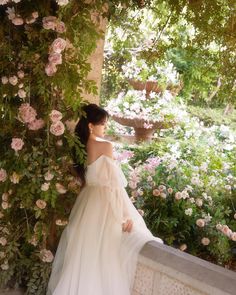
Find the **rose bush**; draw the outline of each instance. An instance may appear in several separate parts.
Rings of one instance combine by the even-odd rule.
[[[148,226],[155,235],[159,236],[168,244],[187,252],[215,263],[229,267],[234,269],[235,262],[236,212],[236,166],[235,157],[236,147],[235,142],[236,134],[226,126],[216,126],[206,127],[195,118],[186,114],[181,123],[172,130],[165,132],[161,141],[154,141],[150,144],[141,145],[122,148],[118,148],[118,159],[121,163],[128,180],[128,191],[132,201],[144,217]]]

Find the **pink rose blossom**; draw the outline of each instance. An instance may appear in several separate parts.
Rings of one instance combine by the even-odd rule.
[[[182,196],[181,192],[176,192],[175,194],[175,198],[176,200],[180,200],[182,197]]]
[[[9,193],[3,193],[2,196],[2,200],[7,202],[9,197]]]
[[[13,150],[18,151],[22,149],[24,144],[24,141],[20,138],[12,138],[11,147]]]
[[[55,186],[58,193],[63,194],[67,192],[67,191],[63,185],[59,183],[56,183]]]
[[[180,245],[179,249],[182,251],[185,251],[187,249],[187,245],[185,244],[181,244],[183,245]]]
[[[7,241],[5,237],[1,237],[0,239],[0,243],[3,247],[4,246],[7,244]]]
[[[201,240],[201,243],[205,246],[209,245],[210,243],[210,239],[205,237],[204,236]]]
[[[61,121],[58,121],[54,123],[50,126],[50,131],[53,135],[58,136],[62,135],[63,134],[65,130],[65,126],[64,125]]]
[[[64,22],[61,21],[56,23],[56,29],[55,27],[56,32],[61,33],[62,33],[66,32],[66,28]]]
[[[28,126],[29,130],[37,131],[38,130],[44,127],[45,123],[43,119],[35,119],[35,120],[29,123]]]
[[[24,24],[24,20],[20,17],[18,16],[12,19],[12,23],[17,26],[19,25],[23,25]]]
[[[25,73],[21,70],[17,72],[17,76],[21,79],[23,79],[25,74],[23,74]]]
[[[9,203],[5,201],[3,201],[1,205],[2,205],[3,210],[5,210],[9,208]]]
[[[31,107],[29,103],[23,103],[19,108],[19,119],[24,123],[29,123],[33,122],[36,118],[37,113],[35,109],[32,107]]]
[[[46,205],[47,205],[45,201],[40,199],[39,198],[36,202],[36,206],[40,209],[45,209]]]
[[[153,192],[152,192],[154,196],[160,196],[160,192],[161,193],[158,189],[154,189]]]
[[[40,16],[39,15],[37,11],[33,11],[35,12],[32,12],[32,17],[36,19]]]
[[[227,236],[230,237],[232,233],[232,230],[226,225],[222,225],[221,232]]]
[[[196,221],[196,225],[199,227],[204,227],[205,225],[205,220],[203,219],[199,219]]]
[[[45,71],[48,76],[53,76],[57,71],[57,69],[55,65],[56,64],[48,63],[45,68]]]
[[[231,235],[231,239],[232,241],[236,241],[236,232],[233,232]]]
[[[47,191],[49,189],[50,185],[50,183],[43,183],[41,186],[41,190],[43,191]]]
[[[9,0],[0,0],[0,5],[3,5],[7,4]]]
[[[56,53],[54,52],[50,54],[48,58],[49,62],[49,64],[53,64],[55,65],[62,64],[62,57],[61,53]]]
[[[43,262],[51,263],[53,261],[54,257],[51,251],[49,250],[44,249],[40,251],[40,257]]]
[[[21,98],[25,98],[26,96],[26,91],[22,90],[24,89],[19,89],[18,92],[18,96]]]
[[[173,189],[172,188],[168,188],[167,190],[169,194],[172,194],[173,193]]]
[[[49,17],[44,17],[43,20],[43,28],[48,30],[50,29],[55,30],[57,18],[54,16],[47,16]]]
[[[5,169],[1,168],[0,171],[0,182],[5,182],[7,178],[7,174]]]
[[[47,171],[44,175],[45,180],[48,181],[52,180],[54,177],[54,175],[49,171]]]
[[[52,110],[50,114],[49,115],[50,118],[53,123],[55,123],[61,120],[63,116],[62,117],[62,113],[56,110]]]
[[[66,47],[67,42],[65,42],[67,41],[61,38],[58,38],[54,40],[51,46],[53,52],[57,53],[61,53]]]
[[[3,85],[4,83],[4,85],[8,83],[9,80],[8,79],[6,76],[3,76],[1,79]]]
[[[18,83],[18,79],[17,76],[13,75],[15,76],[10,77],[9,79],[9,83],[14,86]]]

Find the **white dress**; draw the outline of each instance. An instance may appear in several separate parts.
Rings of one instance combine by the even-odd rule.
[[[142,217],[134,207],[127,194],[125,188],[127,182],[122,171],[115,161],[104,155],[103,155],[87,167],[86,180],[86,185],[82,190],[79,195],[72,210],[67,227],[63,231],[53,264],[52,271],[48,286],[47,295],[130,295],[131,291],[139,252],[145,243],[152,240],[163,241],[154,237],[147,228]],[[134,224],[131,233],[122,232],[122,222],[127,218],[131,218]]]

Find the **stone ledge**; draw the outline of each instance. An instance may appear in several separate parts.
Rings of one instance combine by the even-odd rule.
[[[142,265],[149,266],[156,273],[163,273],[184,283],[191,286],[196,289],[207,294],[236,294],[236,273],[219,266],[213,264],[201,259],[168,246],[160,244],[154,241],[153,241],[146,244],[141,251],[139,260]]]

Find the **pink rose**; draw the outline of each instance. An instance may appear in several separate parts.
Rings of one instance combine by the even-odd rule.
[[[49,171],[47,171],[44,175],[45,180],[48,181],[52,180],[54,177],[54,175]]]
[[[67,191],[63,185],[59,183],[57,183],[55,184],[57,192],[61,194],[65,194]]]
[[[29,123],[35,120],[36,118],[37,113],[35,109],[28,104],[30,103],[23,103],[19,108],[19,118],[22,122],[27,123]]]
[[[9,193],[6,193],[6,192],[2,194],[2,200],[6,202],[7,202],[9,197]]]
[[[3,85],[4,83],[4,85],[8,83],[8,78],[5,76],[4,75],[1,79]]]
[[[227,236],[230,237],[232,233],[232,230],[226,225],[222,225],[221,232]]]
[[[0,3],[0,5],[4,5],[8,3],[9,0],[1,0]]]
[[[50,118],[53,123],[55,123],[61,120],[63,116],[62,117],[62,113],[56,110],[52,110],[50,114],[49,115]]]
[[[168,188],[168,190],[167,190],[169,194],[172,194],[173,193],[173,189],[172,188]]]
[[[65,42],[67,41],[61,38],[58,38],[54,40],[51,46],[53,52],[57,53],[61,53],[66,47],[67,42]]]
[[[43,183],[41,186],[41,190],[43,191],[47,191],[49,189],[50,185],[50,183]]]
[[[24,24],[24,20],[20,17],[16,16],[18,17],[13,18],[12,21],[13,24],[18,26],[19,25],[23,25]]]
[[[152,193],[154,196],[159,196],[161,192],[159,191],[161,190],[155,189],[154,189]]]
[[[50,131],[53,135],[58,136],[62,135],[63,134],[65,130],[65,126],[64,125],[61,121],[58,121],[54,123],[50,126]]]
[[[209,245],[210,243],[210,239],[205,237],[201,239],[201,243],[205,246]]]
[[[7,178],[7,174],[5,169],[1,168],[0,171],[0,182],[5,182]]]
[[[62,33],[66,32],[66,28],[64,22],[60,21],[61,22],[57,22],[55,30],[57,31],[55,32]]]
[[[18,79],[17,76],[13,75],[15,76],[10,77],[9,79],[9,83],[14,86],[18,83]]]
[[[49,64],[53,64],[55,65],[62,64],[62,57],[61,53],[56,53],[54,52],[50,54],[48,58],[49,62]]]
[[[0,243],[3,247],[4,246],[7,244],[7,241],[5,237],[1,237],[0,239]]]
[[[5,201],[4,202],[3,200],[2,205],[3,210],[5,210],[9,208],[9,203]]]
[[[175,194],[175,198],[176,200],[180,200],[182,197],[182,196],[181,192],[176,192]]]
[[[48,63],[45,68],[45,71],[48,76],[53,76],[57,71],[57,69],[55,65],[56,64]]]
[[[33,13],[31,14],[33,18],[37,19],[39,16],[38,12],[37,11],[33,11],[35,12],[31,12]]]
[[[25,98],[26,96],[26,91],[22,90],[24,89],[19,89],[18,92],[18,96],[21,98]]]
[[[232,241],[236,241],[236,232],[233,232],[231,235],[231,239]]]
[[[17,72],[17,76],[21,79],[23,79],[25,74],[23,74],[25,73],[21,70]]]
[[[24,144],[24,141],[20,138],[12,138],[11,147],[13,150],[17,151],[21,150]]]
[[[54,257],[51,251],[49,250],[44,249],[40,251],[40,257],[43,262],[51,263],[53,261]]]
[[[45,123],[43,119],[35,119],[35,120],[29,123],[28,126],[29,130],[31,130],[35,131],[40,129],[44,127]]]
[[[43,28],[48,30],[50,29],[55,30],[57,18],[54,16],[47,16],[49,17],[44,17],[43,20]]]
[[[205,225],[205,220],[203,219],[199,219],[196,221],[196,225],[199,227],[204,227]]]
[[[44,209],[45,208],[47,204],[46,203],[44,200],[38,199],[36,202],[36,206],[40,209]]]

